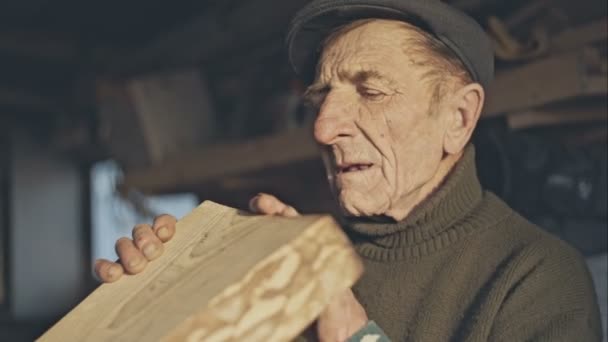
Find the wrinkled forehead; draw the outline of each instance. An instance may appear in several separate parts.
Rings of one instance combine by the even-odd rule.
[[[334,73],[341,77],[355,77],[351,75],[367,75],[376,76],[380,74],[393,73],[400,71],[412,64],[411,59],[405,52],[405,45],[416,42],[418,33],[407,23],[394,20],[376,19],[354,22],[335,31],[325,40],[317,66],[317,79],[325,74]]]

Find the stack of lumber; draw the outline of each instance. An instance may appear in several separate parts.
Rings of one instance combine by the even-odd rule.
[[[600,121],[605,123],[608,118],[606,111],[606,101],[608,90],[608,69],[606,57],[606,49],[608,34],[608,21],[607,17],[583,18],[574,18],[575,13],[567,13],[560,1],[535,0],[518,7],[512,12],[499,18],[495,16],[488,16],[486,21],[488,32],[494,43],[498,68],[495,81],[490,90],[484,113],[485,117],[506,116],[509,127],[514,130],[536,127]]]

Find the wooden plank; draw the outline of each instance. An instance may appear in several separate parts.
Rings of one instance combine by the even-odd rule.
[[[200,71],[195,69],[151,75],[129,80],[126,85],[127,92],[132,100],[135,112],[139,119],[150,157],[152,162],[159,162],[170,155],[189,148],[199,146],[212,140],[217,134],[214,111],[208,91]]]
[[[591,48],[581,50],[552,57],[516,68],[503,71],[498,73],[488,92],[488,99],[484,111],[484,116],[489,117],[540,106],[554,102],[575,98],[581,96],[604,96],[608,91],[608,81],[605,75],[598,75],[591,73],[589,69],[598,68],[597,61],[601,59],[598,50]]]
[[[195,185],[217,180],[230,176],[282,166],[292,163],[316,159],[320,158],[319,148],[312,138],[311,127],[304,127],[272,136],[262,137],[246,142],[220,144],[195,150],[174,156],[159,164],[155,164],[151,167],[127,171],[121,187],[126,188],[134,188],[147,192],[159,192],[169,189],[182,188],[186,185]]]
[[[118,160],[128,168],[148,166],[162,161],[170,155],[200,146],[213,140],[217,133],[215,122],[215,115],[207,89],[199,71],[195,69],[176,72],[156,74],[125,80],[99,80],[97,91],[101,126],[106,128],[107,135],[103,136],[105,142]]]
[[[165,255],[150,264],[144,273],[134,276],[127,276],[116,283],[102,285],[38,340],[43,342],[56,341],[217,341],[287,341],[296,337],[313,322],[334,295],[352,286],[362,272],[362,265],[344,233],[330,216],[305,216],[297,218],[285,218],[265,216],[253,216],[210,202],[206,202],[178,222],[176,236],[166,244]]]
[[[555,37],[552,40],[553,49],[561,51],[582,47],[588,44],[603,41],[606,43],[606,39],[608,39],[608,18],[604,16],[604,18],[582,26],[568,29],[561,32]]]
[[[536,109],[518,112],[507,115],[507,122],[509,127],[514,130],[524,129],[534,127],[588,122],[597,121],[608,121],[608,114],[605,104],[594,106],[562,106],[554,108],[546,108]]]

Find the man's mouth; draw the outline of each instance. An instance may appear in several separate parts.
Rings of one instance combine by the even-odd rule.
[[[339,165],[338,168],[338,172],[339,174],[350,173],[358,171],[363,171],[367,170],[373,166],[373,164],[361,163],[357,163],[355,164],[349,164]]]

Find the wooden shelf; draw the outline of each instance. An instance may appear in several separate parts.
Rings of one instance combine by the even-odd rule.
[[[128,170],[120,187],[124,189],[134,188],[146,194],[173,192],[190,188],[194,189],[203,186],[208,187],[223,187],[227,185],[240,183],[245,184],[255,176],[258,182],[270,182],[260,174],[265,174],[272,178],[282,174],[281,178],[290,177],[279,171],[286,171],[289,175],[296,171],[293,166],[302,163],[311,163],[319,166],[320,157],[319,150],[311,135],[311,127],[302,127],[291,131],[271,136],[262,137],[245,142],[221,144],[187,152],[170,158],[149,168]]]
[[[602,57],[598,49],[587,47],[577,51],[564,53],[559,55],[546,58],[523,66],[497,72],[496,77],[490,89],[484,112],[484,117],[491,117],[513,112],[520,111],[570,99],[585,97],[605,97],[608,90],[608,80],[606,74],[593,72],[594,68],[601,68]]]

